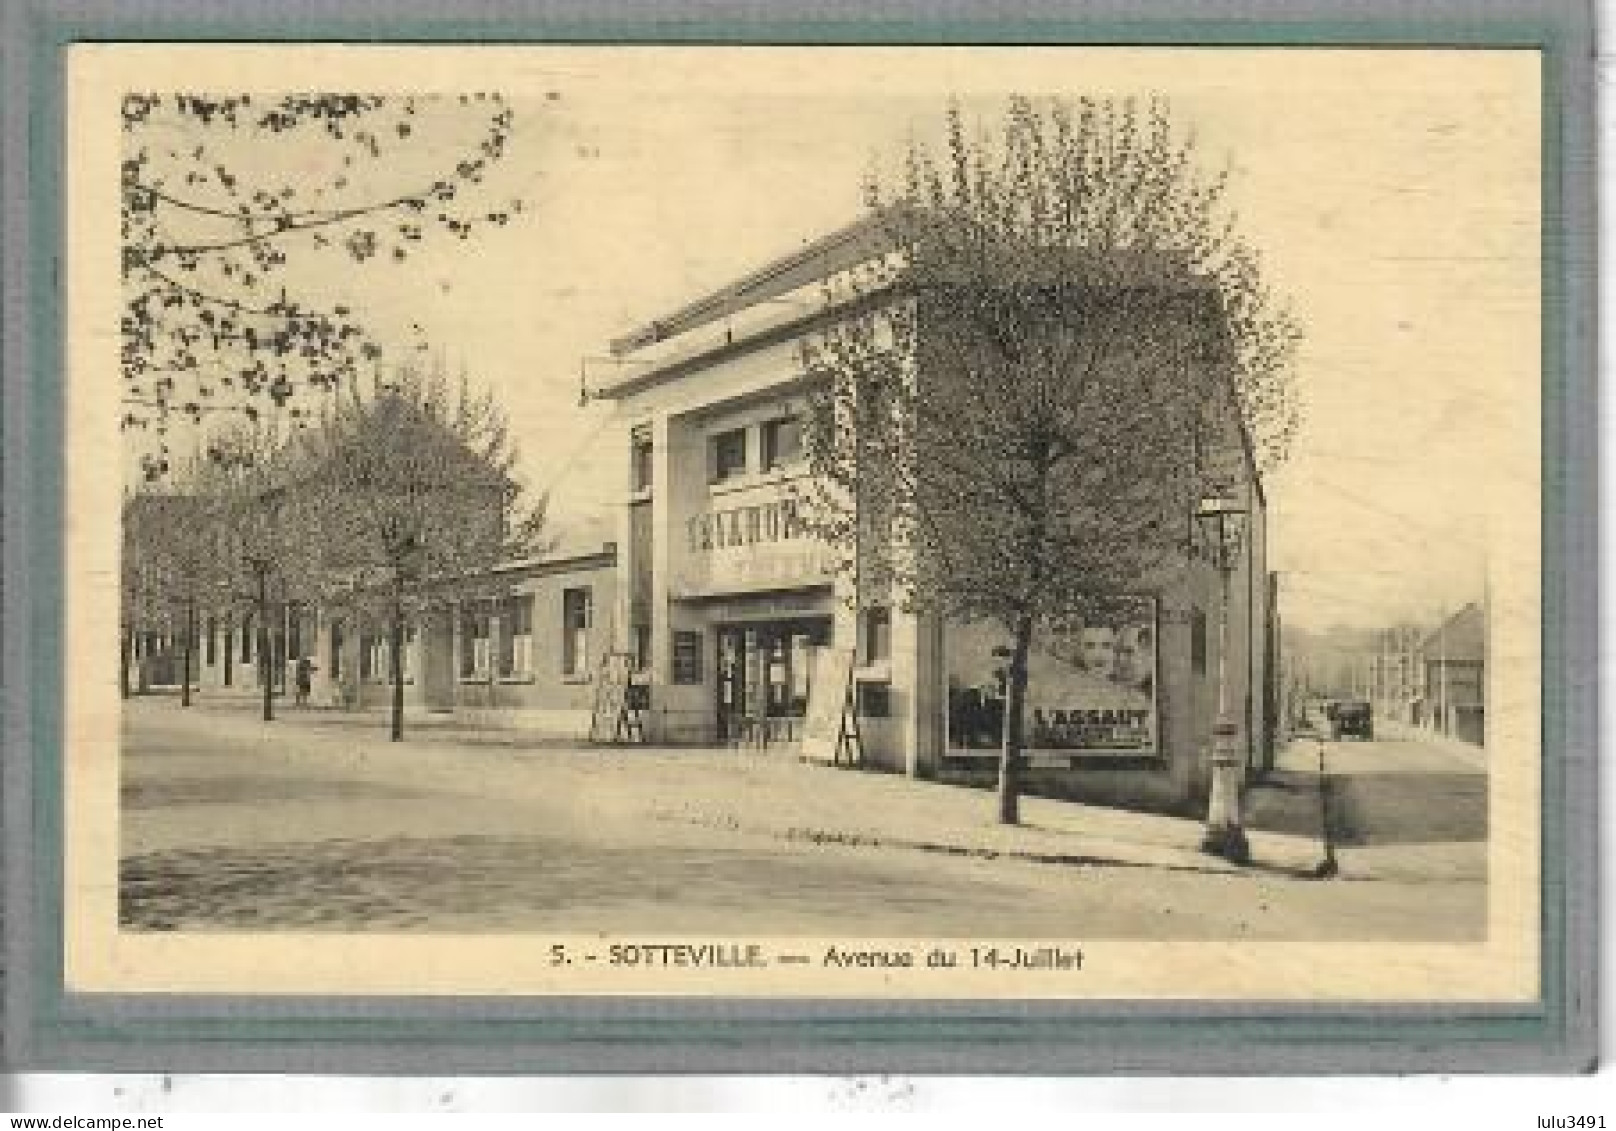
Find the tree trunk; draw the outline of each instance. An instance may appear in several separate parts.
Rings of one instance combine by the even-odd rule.
[[[1034,622],[1030,614],[1021,614],[1016,621],[1013,645],[1006,677],[1006,691],[1003,725],[1003,740],[998,787],[998,817],[1001,824],[1014,825],[1019,823],[1020,775],[1025,741],[1025,714],[1028,662]]]
[[[261,567],[258,571],[256,668],[261,682],[262,696],[262,719],[267,722],[273,720],[273,659],[269,626],[270,606],[268,591],[268,570]]]
[[[191,707],[191,682],[192,678],[196,612],[194,602],[187,602],[184,623],[184,639],[182,647],[182,664],[181,707]]]
[[[400,592],[395,589],[391,613],[390,673],[392,684],[391,741],[401,741],[403,736],[404,689],[403,672],[404,618]]]
[[[227,616],[224,621],[223,646],[223,686],[228,687],[232,686],[233,666],[233,656],[236,646],[236,628],[233,617]]]
[[[128,699],[132,696],[131,683],[131,676],[132,654],[134,643],[134,636],[133,629],[126,625],[122,630],[120,642],[120,691],[122,699]]]

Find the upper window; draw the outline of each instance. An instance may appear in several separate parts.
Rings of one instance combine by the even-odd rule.
[[[633,491],[638,492],[649,490],[653,482],[653,450],[651,438],[648,433],[636,432],[631,440],[631,486]]]
[[[765,422],[762,429],[763,465],[765,470],[773,470],[798,463],[802,456],[802,427],[800,417],[793,416]]]
[[[711,440],[711,478],[714,483],[744,474],[747,470],[747,437],[745,428],[716,434]]]

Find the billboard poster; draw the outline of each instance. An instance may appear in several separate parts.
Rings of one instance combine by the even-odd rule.
[[[1105,610],[1039,628],[1030,656],[1025,748],[1028,755],[1153,755],[1159,753],[1159,716],[1157,686],[1158,609],[1155,597],[1111,598]],[[997,750],[1002,740],[1006,659],[1007,637],[996,625],[950,625],[947,636],[948,700],[948,746],[952,755]]]

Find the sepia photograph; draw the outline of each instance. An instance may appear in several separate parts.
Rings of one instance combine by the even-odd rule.
[[[84,990],[487,992],[1522,1001],[1539,993],[1542,88],[1533,50],[208,45],[78,45],[68,65],[66,977]]]

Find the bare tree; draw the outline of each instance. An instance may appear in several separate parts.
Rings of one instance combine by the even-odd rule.
[[[1018,821],[1029,653],[1036,634],[1083,616],[1105,616],[1121,597],[1186,559],[1196,495],[1209,481],[1232,478],[1249,438],[1267,461],[1282,457],[1294,426],[1291,363],[1299,335],[1292,317],[1265,287],[1257,255],[1240,237],[1225,198],[1227,177],[1206,171],[1194,143],[1160,101],[1088,99],[1042,103],[1014,97],[993,133],[969,135],[959,107],[949,109],[943,146],[911,142],[895,184],[870,183],[869,203],[881,253],[827,285],[837,316],[803,345],[803,361],[814,381],[806,444],[817,490],[805,512],[819,534],[841,548],[842,566],[893,588],[905,605],[956,621],[995,623],[1005,634],[1005,702],[998,790],[999,820]]]
[[[172,416],[195,421],[215,411],[253,420],[272,405],[295,417],[308,413],[304,393],[323,393],[355,377],[359,363],[379,357],[382,347],[348,305],[298,298],[323,265],[405,261],[432,236],[464,241],[482,229],[504,227],[522,207],[520,200],[491,200],[482,186],[513,136],[514,111],[498,93],[451,97],[378,95],[349,92],[270,96],[133,92],[124,98],[121,202],[123,291],[122,348],[124,426],[150,436],[141,460],[146,478],[159,479],[171,471],[168,433]]]
[[[403,734],[405,628],[410,616],[436,603],[492,594],[497,587],[491,570],[503,561],[543,551],[545,500],[527,501],[513,471],[517,453],[503,412],[490,394],[474,392],[465,376],[454,382],[439,368],[400,368],[390,380],[340,394],[317,428],[299,441],[299,464],[306,469],[295,490],[303,521],[318,533],[327,596],[341,595],[352,607],[383,619],[388,627],[392,692],[391,737],[399,741]]]

